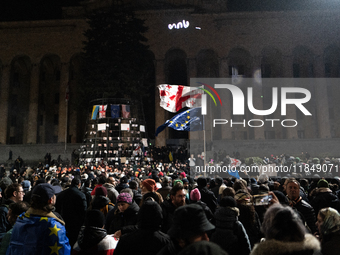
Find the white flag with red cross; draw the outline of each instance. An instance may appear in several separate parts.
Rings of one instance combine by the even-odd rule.
[[[201,95],[203,94],[203,90],[197,88],[186,86],[180,85],[176,85],[162,84],[158,85],[160,96],[160,106],[166,110],[174,113],[180,110],[185,107],[193,108],[201,106]]]

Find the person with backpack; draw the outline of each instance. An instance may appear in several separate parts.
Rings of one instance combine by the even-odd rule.
[[[89,207],[89,211],[90,210],[96,209],[99,210],[106,216],[110,210],[114,209],[114,204],[110,202],[110,200],[107,196],[107,190],[104,186],[100,186],[95,190],[95,194],[93,198]]]

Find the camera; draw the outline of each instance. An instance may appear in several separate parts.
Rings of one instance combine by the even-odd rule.
[[[256,206],[269,205],[269,204],[272,199],[272,195],[269,195],[267,192],[266,194],[256,195],[253,196],[254,206]]]

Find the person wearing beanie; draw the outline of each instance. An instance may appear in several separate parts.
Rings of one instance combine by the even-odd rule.
[[[186,178],[186,173],[184,171],[180,173],[178,177],[182,180],[184,178]]]
[[[156,255],[162,248],[170,242],[170,237],[166,234],[160,231],[163,220],[163,216],[161,206],[156,202],[151,200],[147,200],[141,207],[138,213],[138,224],[137,222],[138,229],[131,233],[126,234],[121,237],[115,250],[115,255],[128,254],[153,255]],[[133,245],[131,245],[131,240],[133,240]]]
[[[143,181],[141,185],[141,193],[143,197],[139,205],[140,207],[143,204],[144,200],[145,199],[143,199],[146,194],[150,192],[154,193],[158,196],[158,200],[160,204],[163,202],[163,198],[161,194],[157,192],[158,189],[155,180],[151,179],[147,179]]]
[[[77,241],[73,247],[73,255],[84,254],[102,255],[103,254],[109,255],[113,254],[117,244],[118,240],[110,235],[109,236],[104,228],[105,220],[105,215],[100,211],[95,209],[93,210],[87,210],[84,225],[81,229]]]
[[[110,200],[107,196],[107,190],[104,186],[100,186],[96,188],[94,197],[93,197],[89,207],[89,210],[95,209],[99,210],[106,216],[110,210],[114,209],[114,204],[110,202]]]
[[[338,196],[335,195],[329,187],[329,183],[324,179],[320,179],[317,183],[317,188],[311,191],[310,196],[310,205],[314,208],[315,214],[316,216],[322,208],[331,207],[337,210],[340,210],[340,202]]]
[[[196,204],[200,205],[203,209],[205,213],[208,220],[213,223],[213,214],[210,209],[205,203],[201,201],[201,196],[200,191],[196,188],[191,191],[190,196],[191,203],[189,204]]]
[[[204,203],[208,204],[207,205],[213,213],[215,212],[217,205],[217,199],[212,191],[210,191],[207,187],[207,179],[204,177],[199,177],[197,180],[197,187],[201,194],[201,199]]]
[[[143,181],[141,185],[142,193],[141,191],[142,195],[143,195],[148,192],[154,192],[158,190],[155,180],[151,179],[147,179]]]
[[[108,234],[114,234],[114,237],[119,238],[123,234],[135,229],[134,227],[137,223],[137,215],[139,210],[139,206],[133,201],[132,196],[128,193],[120,193],[117,199],[117,209],[110,211],[107,216],[105,229],[109,229]],[[112,221],[111,219],[112,216]]]
[[[129,188],[128,183],[127,185],[128,181],[128,178],[125,176],[124,176],[120,178],[120,182],[119,183],[115,188],[116,189],[118,193],[120,193],[122,189]]]
[[[230,255],[248,255],[251,250],[251,246],[249,240],[248,235],[242,224],[238,219],[239,213],[239,209],[237,208],[237,204],[234,198],[229,196],[223,197],[220,202],[220,207],[216,211],[214,215],[215,221],[216,230],[211,237],[211,241],[217,244],[226,251]]]

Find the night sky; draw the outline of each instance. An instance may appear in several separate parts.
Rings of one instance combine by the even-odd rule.
[[[83,0],[0,0],[0,21],[18,21],[37,20],[60,19],[62,18],[62,6],[77,6]],[[340,0],[228,0],[228,11],[234,12],[245,11],[280,11],[303,10],[311,10],[334,9],[340,7]]]

